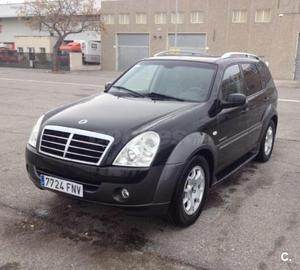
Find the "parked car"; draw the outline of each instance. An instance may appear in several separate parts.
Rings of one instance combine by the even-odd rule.
[[[38,188],[55,192],[83,200],[121,207],[149,210],[153,213],[168,213],[178,226],[188,226],[195,222],[202,210],[211,187],[225,179],[253,159],[265,162],[269,160],[272,153],[278,120],[277,109],[277,91],[268,68],[257,56],[241,53],[230,53],[218,58],[198,56],[194,53],[184,54],[179,55],[163,54],[140,61],[113,82],[106,85],[105,92],[53,110],[40,117],[33,129],[26,150],[26,165],[30,178]]]
[[[66,43],[60,46],[60,51],[65,52],[81,52],[81,43],[77,42],[68,42],[70,43]]]
[[[87,40],[89,41],[83,40],[75,40],[77,41],[67,43],[62,45],[59,49],[63,52],[81,52],[82,54],[82,59],[84,64],[100,64],[101,45],[101,41],[95,41]]]
[[[4,48],[1,48],[0,51],[0,63],[10,63],[8,64],[15,63],[13,64],[18,63],[18,55],[16,50],[12,50]]]

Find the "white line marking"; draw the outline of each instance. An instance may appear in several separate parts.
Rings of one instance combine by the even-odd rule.
[[[300,103],[300,100],[296,100],[286,99],[279,99],[280,102],[289,102],[296,103]]]
[[[98,87],[96,88],[104,87],[104,85],[85,84],[77,83],[72,83],[56,81],[49,81],[31,80],[18,79],[8,78],[0,78],[0,80],[13,81],[18,81],[31,83],[54,84],[64,85],[79,86]]]

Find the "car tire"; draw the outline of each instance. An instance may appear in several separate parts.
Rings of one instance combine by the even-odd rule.
[[[276,129],[275,125],[273,121],[270,121],[270,122],[262,138],[261,144],[260,145],[259,152],[255,159],[260,162],[267,162],[271,157],[273,150],[275,139]]]
[[[204,157],[200,156],[195,156],[184,166],[183,172],[178,182],[173,198],[171,205],[170,212],[170,216],[173,221],[177,226],[182,227],[186,227],[193,224],[198,218],[202,210],[208,195],[209,183],[210,175],[209,166],[207,161]]]

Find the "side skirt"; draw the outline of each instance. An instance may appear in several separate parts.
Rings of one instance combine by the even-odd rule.
[[[254,151],[249,152],[237,161],[232,164],[228,167],[216,175],[215,181],[214,181],[213,185],[217,184],[225,180],[232,175],[242,168],[244,166],[250,162],[255,158],[258,153],[259,152],[255,149]]]

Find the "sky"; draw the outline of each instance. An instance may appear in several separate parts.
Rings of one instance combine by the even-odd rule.
[[[20,3],[24,1],[22,0],[0,0],[0,4],[13,3]],[[96,1],[99,2],[101,2],[101,0]]]
[[[0,4],[13,3],[19,3],[24,1],[21,0],[0,0]]]

